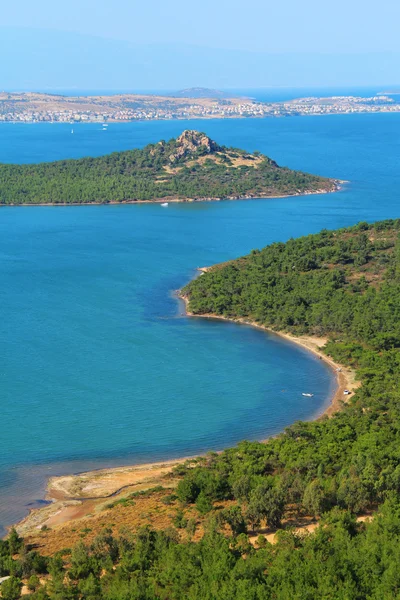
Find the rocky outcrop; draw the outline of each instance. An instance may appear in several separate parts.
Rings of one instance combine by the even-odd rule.
[[[199,155],[210,154],[221,150],[220,146],[203,133],[193,130],[185,130],[176,140],[176,148],[173,153],[170,154],[169,159],[172,163],[178,161],[185,157],[188,157],[192,155]]]

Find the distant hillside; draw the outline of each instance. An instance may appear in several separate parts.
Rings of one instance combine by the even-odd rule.
[[[242,150],[220,146],[204,134],[196,131],[185,131],[178,138],[149,145],[142,149],[120,152],[97,158],[87,158],[29,165],[0,165],[0,204],[70,204],[178,200],[182,201],[212,199],[283,196],[334,191],[338,184],[333,180],[280,167],[271,159],[259,153],[250,154]]]
[[[184,89],[177,92],[172,95],[183,98],[226,98],[234,96],[233,94],[229,94],[223,91],[219,90],[202,87],[191,87],[193,88]]]

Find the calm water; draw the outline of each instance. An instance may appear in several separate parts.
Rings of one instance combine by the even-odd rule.
[[[195,267],[226,260],[273,241],[368,220],[398,216],[400,115],[357,115],[290,119],[146,123],[111,125],[106,133],[96,125],[74,125],[74,136],[67,125],[0,125],[0,161],[25,162],[102,154],[172,137],[188,127],[204,130],[219,142],[267,153],[282,164],[351,181],[341,193],[301,198],[171,205],[165,210],[159,206],[39,207],[4,208],[0,209],[1,347],[0,526],[8,524],[23,516],[29,503],[43,497],[46,475],[196,453],[207,449],[224,447],[244,438],[255,439],[274,434],[297,419],[307,419],[322,411],[333,390],[332,374],[318,359],[278,338],[244,326],[185,318],[172,292],[195,275]],[[312,399],[300,396],[302,391],[315,392]]]

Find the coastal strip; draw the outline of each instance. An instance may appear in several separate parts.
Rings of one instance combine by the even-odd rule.
[[[31,510],[27,517],[20,521],[16,526],[17,531],[25,537],[38,534],[41,530],[62,528],[64,524],[77,521],[104,511],[111,502],[117,502],[133,493],[141,493],[161,486],[172,491],[179,478],[172,476],[173,468],[190,459],[188,456],[174,460],[108,468],[50,478],[47,485],[46,499],[51,503],[46,506]]]

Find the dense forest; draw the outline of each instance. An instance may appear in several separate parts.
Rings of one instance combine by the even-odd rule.
[[[27,591],[31,600],[234,600],[309,600],[391,600],[399,597],[400,579],[398,564],[400,537],[400,502],[393,497],[387,499],[374,519],[368,524],[357,523],[355,518],[348,512],[336,509],[325,515],[320,526],[312,536],[300,537],[289,531],[283,532],[276,544],[261,541],[256,549],[249,543],[245,534],[239,534],[229,538],[218,532],[216,524],[211,522],[207,532],[200,542],[179,542],[178,534],[172,530],[158,532],[144,527],[135,534],[121,533],[114,537],[109,530],[101,531],[90,546],[80,543],[74,549],[49,558],[42,557],[34,550],[25,550],[21,539],[13,532],[9,540],[0,542],[0,568],[2,572],[11,572],[12,576],[1,585],[4,600],[16,600],[20,597],[22,577],[27,581]]]
[[[173,526],[161,532],[145,526],[136,531],[114,531],[112,522],[92,539],[49,558],[41,556],[38,548],[25,547],[14,530],[0,546],[0,576],[12,575],[2,585],[3,598],[18,599],[22,580],[29,585],[32,599],[181,600],[358,599],[391,599],[400,598],[400,572],[398,568],[400,541],[400,220],[391,220],[312,235],[284,243],[277,243],[232,262],[216,266],[189,284],[184,290],[192,313],[245,317],[279,330],[327,335],[330,340],[324,350],[336,360],[355,367],[362,385],[336,416],[312,422],[297,422],[267,443],[244,442],[219,454],[211,453],[195,461],[189,461],[175,468],[180,478],[172,499],[178,507]],[[306,516],[316,517],[320,524],[312,534],[302,534],[288,527],[288,523]],[[271,544],[261,532],[278,530],[276,543]],[[198,521],[186,518],[188,506],[198,513]],[[193,537],[200,520],[204,533],[200,539]]]
[[[258,197],[299,194],[318,191],[333,191],[336,187],[335,181],[280,167],[272,160],[258,153],[250,154],[241,150],[219,146],[205,135],[194,131],[186,131],[176,139],[149,145],[142,149],[120,152],[101,157],[59,161],[51,163],[16,165],[0,164],[0,204],[74,204],[164,200],[169,199],[197,199],[243,197]]]

